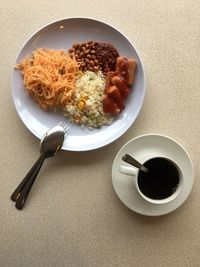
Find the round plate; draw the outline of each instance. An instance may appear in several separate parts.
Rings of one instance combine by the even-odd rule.
[[[193,168],[191,160],[188,154],[182,146],[175,141],[166,136],[160,135],[153,135],[149,134],[140,136],[130,141],[123,146],[115,157],[112,168],[112,180],[114,189],[116,193],[120,199],[127,207],[136,212],[140,214],[151,216],[163,215],[173,211],[181,205],[186,200],[192,189],[193,183]],[[120,165],[130,165],[122,161],[122,157],[125,153],[129,154],[138,160],[139,162],[144,163],[148,158],[152,157],[161,156],[169,158],[173,160],[178,164],[182,171],[183,175],[183,187],[181,192],[176,199],[171,202],[164,204],[153,204],[146,201],[139,194],[136,189],[134,177],[120,173],[119,168]]]
[[[73,43],[77,43],[92,40],[112,43],[117,49],[120,55],[130,58],[135,58],[137,62],[137,68],[134,86],[132,91],[128,97],[125,104],[126,106],[125,110],[114,120],[112,124],[108,126],[104,126],[100,129],[92,130],[85,130],[78,126],[74,125],[71,127],[70,132],[63,145],[62,149],[73,151],[85,151],[99,148],[112,142],[124,134],[133,123],[138,115],[142,106],[145,94],[145,76],[142,62],[136,50],[129,40],[120,32],[111,26],[103,22],[88,18],[69,18],[53,22],[38,31],[25,43],[16,59],[16,63],[19,63],[23,58],[32,53],[35,48],[40,48],[63,49],[67,50],[71,47]],[[62,121],[70,122],[61,114],[57,114],[53,112],[45,112],[39,108],[37,104],[28,96],[24,88],[21,72],[14,69],[12,73],[11,83],[12,91],[12,96],[18,115],[29,130],[36,136],[37,136],[40,140],[47,130]]]

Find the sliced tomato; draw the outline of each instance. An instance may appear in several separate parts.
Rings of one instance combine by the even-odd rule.
[[[129,78],[129,66],[128,59],[124,57],[118,57],[117,60],[116,64],[116,68],[120,76],[126,80],[127,82]]]
[[[112,80],[113,76],[117,75],[117,72],[115,71],[109,71],[108,73],[107,71],[106,82],[105,89],[105,93],[106,93],[108,88],[111,86],[112,86]]]
[[[114,102],[112,98],[107,95],[105,95],[103,99],[103,110],[105,113],[109,113],[113,116],[117,115],[120,111],[120,109],[116,103]]]
[[[126,81],[122,78],[116,75],[112,77],[112,84],[115,85],[119,88],[120,92],[123,97],[127,97],[129,93],[130,90],[128,86]]]
[[[108,96],[112,98],[115,103],[117,104],[121,111],[122,110],[126,107],[125,106],[124,103],[123,98],[118,87],[114,85],[110,87],[107,91]]]

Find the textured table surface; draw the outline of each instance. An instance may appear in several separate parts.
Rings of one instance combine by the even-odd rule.
[[[65,0],[50,1],[44,0],[27,1],[23,0],[1,0],[0,11],[0,51],[1,55],[0,68],[0,122],[0,170],[0,266],[38,266],[58,267],[69,266],[126,266],[199,266],[200,236],[200,170],[199,166],[200,158],[199,148],[200,118],[200,35],[200,0],[183,0],[171,1],[154,0],[150,1],[140,0],[107,1]],[[45,164],[34,186],[23,211],[17,211],[9,198],[11,194],[38,156],[38,140],[24,126],[17,115],[11,97],[10,76],[17,53],[27,38],[41,27],[58,18],[85,16],[105,21],[122,31],[134,44],[140,53],[143,61],[147,78],[147,91],[142,109],[135,123],[123,136],[113,143],[99,150],[80,153],[62,151],[59,155]],[[113,189],[111,178],[111,167],[116,154],[125,143],[136,136],[148,133],[157,133],[172,137],[185,147],[193,161],[195,173],[195,181],[193,189],[186,202],[175,211],[165,216],[155,217],[140,216],[127,208],[120,202]]]

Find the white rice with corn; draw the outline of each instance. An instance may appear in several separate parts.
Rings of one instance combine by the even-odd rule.
[[[71,100],[66,106],[66,110],[65,115],[70,118],[70,121],[80,125],[84,125],[93,128],[99,128],[104,125],[108,125],[112,123],[112,119],[111,115],[103,113],[103,108],[102,99],[104,95],[105,85],[105,78],[101,72],[95,73],[90,71],[86,71],[80,78],[78,78],[75,84],[75,89],[72,95]]]

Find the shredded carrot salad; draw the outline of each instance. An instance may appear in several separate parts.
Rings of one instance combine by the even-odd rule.
[[[64,108],[71,99],[72,94],[75,88],[75,83],[76,79],[80,76],[81,72],[79,71],[78,64],[75,59],[71,58],[68,53],[63,50],[37,49],[33,52],[33,56],[24,58],[20,63],[16,65],[16,68],[21,70],[23,77],[25,87],[31,97],[38,103],[40,107],[46,110],[53,108]]]

